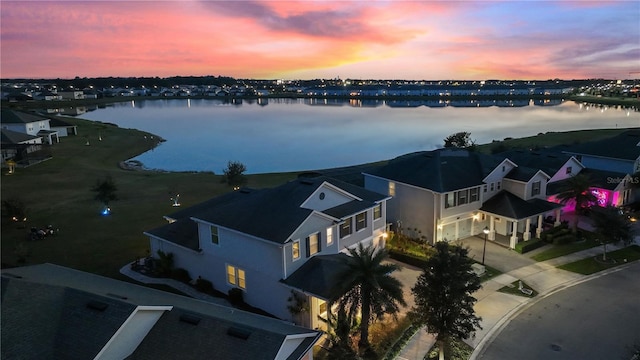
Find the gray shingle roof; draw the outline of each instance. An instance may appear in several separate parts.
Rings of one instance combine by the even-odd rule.
[[[42,116],[34,113],[30,113],[19,111],[14,110],[6,108],[1,108],[1,116],[0,118],[3,123],[24,123],[24,124],[28,123],[37,122],[45,120],[48,120],[48,118]]]
[[[597,141],[593,141],[581,144],[574,145],[562,148],[563,152],[571,154],[578,154],[589,155],[628,160],[636,160],[640,155],[640,147],[636,145],[640,144],[640,129],[633,129],[624,132],[616,136]]]
[[[286,279],[281,281],[294,288],[313,295],[319,298],[327,300],[331,299],[335,294],[336,289],[335,284],[340,281],[336,278],[338,274],[346,268],[346,260],[349,256],[341,252],[337,254],[315,256],[310,259]]]
[[[520,181],[527,182],[539,172],[540,170],[523,166],[519,166],[513,169],[504,177],[506,178],[515,180]]]
[[[325,182],[329,183],[363,200],[333,210],[342,215],[347,215],[348,210],[355,213],[374,206],[375,202],[383,200],[386,196],[343,182],[325,177],[301,178],[271,189],[243,189],[217,197],[167,216],[174,219],[185,218],[195,218],[216,225],[231,229],[277,243],[285,243],[302,222],[310,216],[313,210],[300,207],[302,203]],[[149,232],[153,234],[168,234],[172,229],[157,228]],[[172,238],[162,237],[172,242]]]
[[[579,173],[588,176],[591,182],[591,186],[608,190],[614,190],[619,184],[619,180],[623,178],[628,174],[594,169],[585,168]],[[547,195],[554,195],[563,191],[563,188],[567,182],[567,179],[547,184]]]
[[[401,156],[392,160],[385,166],[371,172],[370,174],[379,177],[412,185],[442,193],[475,186],[483,184],[483,180],[503,159],[489,155],[460,149],[445,148],[431,151],[414,153]]]
[[[515,163],[520,167],[528,167],[534,169],[539,169],[546,173],[547,175],[552,176],[571,158],[571,155],[561,153],[561,152],[545,150],[527,150],[515,149],[495,155],[503,158],[507,158]]]
[[[1,129],[1,138],[0,142],[4,145],[7,144],[18,144],[39,138],[39,136],[34,136],[24,133],[14,131],[6,129]]]
[[[533,199],[526,201],[511,193],[503,190],[485,202],[480,209],[482,211],[513,219],[521,219],[545,213],[554,209],[562,207],[562,205],[553,203],[539,199]]]
[[[2,359],[89,359],[95,356],[138,305],[170,305],[175,307],[169,312],[165,312],[129,359],[274,359],[286,337],[290,335],[302,335],[308,337],[301,343],[288,359],[299,359],[320,336],[319,332],[296,326],[286,322],[211,303],[74,270],[51,264],[43,264],[2,270]],[[88,301],[97,301],[109,304],[103,313],[86,307]],[[227,334],[232,327],[249,332],[248,338],[242,339]],[[184,313],[199,318],[200,322],[195,325],[179,320]]]

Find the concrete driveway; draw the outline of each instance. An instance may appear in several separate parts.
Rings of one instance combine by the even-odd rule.
[[[407,306],[401,310],[401,314],[406,314],[413,307],[415,303],[413,294],[411,292],[411,288],[415,285],[417,278],[423,271],[417,267],[412,266],[389,258],[385,261],[394,264],[398,266],[400,270],[393,273],[392,276],[400,281],[403,285],[403,293],[404,299],[407,304]]]
[[[514,251],[488,240],[486,243],[485,260],[485,264],[504,272],[508,272],[537,262]],[[484,238],[473,236],[468,238],[460,240],[460,243],[469,248],[469,256],[475,260],[481,262],[483,255]]]

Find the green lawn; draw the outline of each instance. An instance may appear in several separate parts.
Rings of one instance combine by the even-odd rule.
[[[607,253],[607,259],[612,260],[613,261],[605,262],[601,261],[602,255],[581,260],[571,263],[559,266],[558,268],[586,275],[592,274],[600,271],[625,264],[629,262],[635,261],[640,259],[640,246],[636,245],[635,245]]]
[[[516,280],[509,285],[511,286],[505,286],[499,289],[498,291],[509,294],[520,296],[527,297],[527,298],[534,297],[539,293],[536,291],[527,284],[523,282],[522,283],[523,288],[528,289],[532,291],[532,295],[527,295],[523,293],[523,292],[519,290],[519,284],[520,280]]]
[[[147,256],[149,240],[142,232],[167,224],[162,216],[177,210],[171,206],[170,191],[179,191],[182,206],[189,206],[231,190],[221,180],[221,176],[208,173],[182,172],[176,173],[121,170],[118,166],[119,162],[133,157],[153,147],[149,133],[73,118],[64,119],[78,126],[79,136],[66,137],[50,148],[53,158],[42,163],[25,168],[18,168],[14,175],[2,175],[2,200],[17,198],[23,201],[28,207],[26,228],[20,228],[3,216],[1,229],[2,267],[19,265],[15,251],[17,245],[28,252],[27,264],[49,262],[111,277],[118,277],[119,268],[139,256]],[[94,193],[90,190],[97,180],[108,174],[116,181],[118,200],[112,203],[113,214],[105,217],[98,214],[103,205],[94,199]],[[271,187],[295,178],[296,173],[250,175],[248,185],[254,187]],[[40,241],[25,241],[30,226],[43,227],[49,224],[61,230],[57,235]],[[91,144],[86,147],[87,135]],[[98,141],[98,134],[102,137],[102,141]]]
[[[559,245],[555,245],[531,257],[534,260],[539,261],[543,261],[551,259],[587,249],[600,245],[594,238],[589,238],[584,241],[580,242],[576,242],[568,244]]]

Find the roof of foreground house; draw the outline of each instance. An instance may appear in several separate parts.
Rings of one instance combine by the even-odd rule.
[[[108,342],[137,306],[173,306],[173,310],[165,311],[134,351],[127,359],[151,359],[170,358],[201,359],[219,358],[224,359],[274,359],[283,349],[283,344],[288,337],[300,337],[301,340],[285,359],[301,359],[319,338],[320,332],[296,326],[286,322],[203,301],[140,286],[51,264],[43,264],[2,270],[2,358],[41,359],[49,358],[82,359],[93,358]]]
[[[558,171],[571,159],[571,155],[570,155],[555,151],[543,150],[532,150],[514,149],[495,155],[505,158],[507,158],[515,163],[520,167],[527,167],[533,169],[537,169],[541,170],[551,177]]]
[[[322,176],[313,178],[300,178],[274,188],[266,189],[251,189],[245,188],[217,197],[167,216],[171,219],[196,219],[277,243],[285,243],[291,235],[315,210],[300,207],[321,185],[327,183],[353,195],[358,198],[350,202],[317,212],[323,213],[338,220],[345,216],[349,216],[375,206],[376,202],[383,200],[386,196],[337,180]],[[146,232],[152,235],[175,242],[171,235],[180,233],[180,228],[193,231],[185,221],[166,225]],[[184,234],[180,234],[183,243],[193,245],[193,238],[186,239]]]
[[[39,136],[35,136],[20,132],[18,132],[6,129],[1,129],[1,134],[0,143],[4,145],[14,144],[18,144],[40,138]]]
[[[431,151],[413,153],[401,156],[389,161],[387,165],[372,171],[369,174],[391,180],[432,190],[440,193],[482,185],[484,178],[502,162],[501,158],[477,152],[454,148],[444,148]]]
[[[559,149],[568,154],[580,154],[627,160],[636,160],[640,155],[640,129],[631,129],[616,136],[600,140],[564,147]]]
[[[328,300],[334,297],[336,289],[336,283],[340,281],[335,277],[346,268],[346,260],[349,256],[341,252],[337,254],[315,256],[310,259],[286,279],[281,281],[296,289],[323,299]]]
[[[21,123],[25,124],[35,122],[44,121],[49,119],[40,115],[34,113],[30,113],[19,111],[14,110],[6,108],[1,108],[1,114],[0,118],[3,123]]]
[[[503,190],[484,203],[480,209],[482,211],[513,219],[522,219],[541,214],[562,207],[562,205],[535,198],[528,200],[524,200],[517,196],[507,191]]]

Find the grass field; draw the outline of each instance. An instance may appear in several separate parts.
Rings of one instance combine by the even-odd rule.
[[[149,133],[70,117],[66,121],[78,126],[79,136],[66,137],[50,148],[53,159],[25,168],[18,168],[15,174],[9,175],[2,173],[2,200],[16,198],[24,202],[28,207],[26,228],[20,228],[3,215],[1,233],[1,255],[3,268],[18,265],[17,248],[28,253],[27,264],[49,262],[111,277],[122,278],[118,272],[119,268],[138,257],[147,255],[148,239],[142,232],[166,224],[162,216],[175,211],[170,202],[171,191],[179,191],[182,207],[189,206],[229,191],[229,187],[221,183],[221,176],[210,173],[181,172],[176,173],[122,170],[117,164],[154,147]],[[108,174],[116,181],[118,199],[111,204],[112,215],[102,217],[99,213],[102,207],[91,190],[95,182]],[[248,186],[258,188],[275,186],[297,177],[297,172],[248,175]],[[60,229],[58,235],[39,241],[25,241],[30,227],[43,227],[49,224]],[[565,140],[594,138],[612,135],[622,130],[574,132],[561,136]],[[547,143],[546,136],[539,136],[536,140]],[[90,145],[85,146],[88,138]]]
[[[607,253],[607,262],[602,261],[602,255],[598,255],[594,257],[584,259],[564,265],[558,266],[558,268],[586,275],[592,274],[600,271],[625,264],[629,262],[640,260],[640,246],[636,245],[633,245],[628,247]]]

